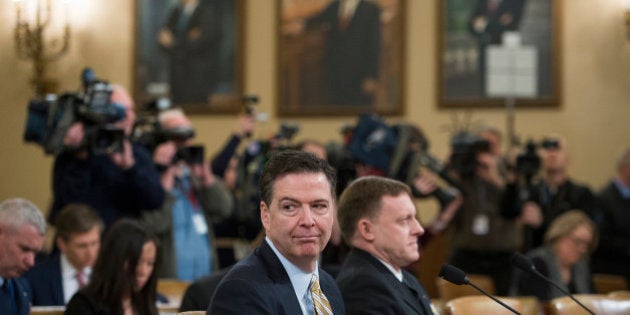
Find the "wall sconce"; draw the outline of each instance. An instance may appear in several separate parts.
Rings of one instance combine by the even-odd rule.
[[[64,11],[63,31],[62,36],[47,40],[46,33],[51,30],[53,21],[53,11],[51,5],[51,0],[13,0],[16,12],[16,22],[14,32],[14,40],[18,58],[31,61],[33,66],[33,74],[31,81],[36,96],[40,97],[48,93],[52,93],[56,92],[58,84],[56,80],[47,76],[47,69],[51,62],[58,60],[67,52],[70,45],[70,28],[68,18],[68,8],[70,0],[63,0],[64,4]]]

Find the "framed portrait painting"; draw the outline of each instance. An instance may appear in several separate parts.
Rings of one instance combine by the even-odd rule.
[[[506,105],[506,99],[514,100],[517,107],[550,107],[559,106],[561,99],[560,83],[561,69],[559,5],[559,0],[438,0],[438,53],[438,105],[443,108],[500,107]]]
[[[243,4],[241,0],[200,0],[196,2],[180,0],[136,0],[136,25],[134,87],[137,102],[147,103],[155,99],[165,97],[170,99],[172,104],[182,108],[188,113],[235,113],[241,109],[242,99]]]
[[[404,47],[404,18],[405,0],[366,0],[350,1],[328,0],[277,0],[278,12],[278,81],[278,116],[320,116],[353,115],[370,112],[386,115],[401,114],[403,109]]]

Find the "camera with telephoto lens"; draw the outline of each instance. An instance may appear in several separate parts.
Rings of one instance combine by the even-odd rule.
[[[112,87],[108,82],[97,79],[93,71],[89,68],[85,68],[81,76],[84,91],[76,92],[67,92],[60,95],[48,94],[43,99],[37,98],[29,101],[24,137],[24,142],[32,142],[41,146],[47,154],[58,154],[66,150],[73,150],[85,148],[89,149],[96,154],[105,154],[123,151],[124,130],[112,126],[112,124],[125,118],[126,110],[124,106],[111,102],[110,98],[112,91]],[[79,148],[65,148],[63,141],[64,137],[70,126],[76,122],[81,122],[84,126],[84,137],[83,142]]]
[[[153,152],[157,146],[165,142],[172,141],[183,142],[195,136],[195,130],[191,127],[181,127],[164,129],[159,122],[159,116],[161,112],[171,109],[171,101],[167,98],[159,98],[141,106],[141,111],[137,120],[135,121],[131,137],[132,141],[140,144],[146,147],[149,151]]]
[[[466,131],[462,131],[454,135],[451,140],[452,153],[449,162],[451,167],[461,176],[465,177],[474,175],[478,165],[477,156],[480,153],[489,152],[489,142],[486,140],[476,135]]]
[[[190,145],[192,146],[181,147],[177,152],[174,158],[174,162],[182,160],[186,162],[187,164],[192,165],[198,164],[203,166],[204,160],[204,146],[200,145]]]

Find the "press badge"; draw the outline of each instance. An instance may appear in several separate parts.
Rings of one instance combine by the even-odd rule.
[[[483,214],[479,214],[475,216],[475,217],[472,224],[472,232],[476,235],[486,235],[489,231],[489,218],[487,215]]]
[[[198,213],[194,213],[192,218],[194,227],[196,232],[201,235],[207,234],[208,230],[208,228],[204,218],[202,214]]]

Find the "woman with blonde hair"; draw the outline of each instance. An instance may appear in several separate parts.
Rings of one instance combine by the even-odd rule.
[[[583,212],[579,210],[571,210],[561,215],[554,220],[545,234],[544,245],[529,252],[526,254],[532,259],[537,270],[572,294],[581,293],[593,293],[593,287],[591,279],[591,274],[588,264],[588,258],[597,245],[598,239],[598,232],[595,223]],[[517,272],[513,288],[513,295],[527,295],[536,296],[544,302],[564,295],[561,291],[539,278],[527,273]]]

